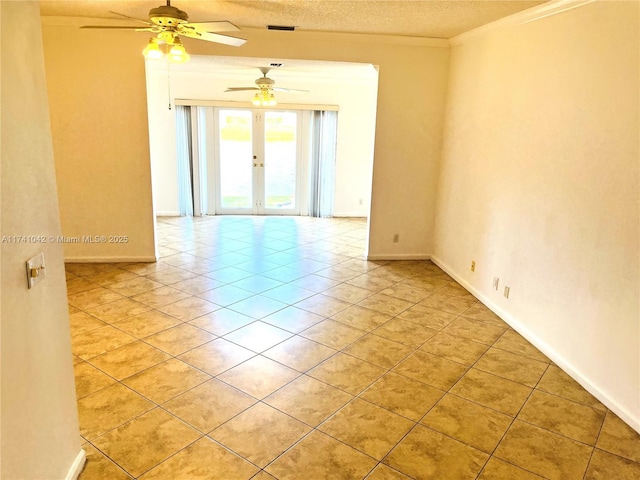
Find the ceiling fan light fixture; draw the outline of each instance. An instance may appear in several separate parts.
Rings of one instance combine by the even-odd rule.
[[[170,47],[168,55],[170,60],[175,63],[184,63],[188,61],[190,57],[186,51],[183,45],[178,37],[175,37],[173,43]]]
[[[273,93],[274,92],[264,89],[255,94],[251,103],[256,106],[273,106],[277,105],[277,102]]]
[[[145,58],[152,60],[160,59],[163,57],[163,53],[160,47],[156,38],[150,38],[149,42],[142,52]]]

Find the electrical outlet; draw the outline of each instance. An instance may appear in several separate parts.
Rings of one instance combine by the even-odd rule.
[[[476,263],[473,259],[471,262],[471,268],[470,268],[472,272],[475,272]]]
[[[399,241],[399,234],[395,234],[393,238],[393,243],[398,243]]]
[[[499,287],[499,279],[498,277],[494,277],[493,282],[493,288],[497,291]]]
[[[505,286],[504,289],[504,297],[508,299],[509,298],[510,288],[511,287]]]

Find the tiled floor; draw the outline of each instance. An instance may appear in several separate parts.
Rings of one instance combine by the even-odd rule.
[[[367,262],[362,259],[366,224],[363,220],[295,217],[213,217],[160,219],[158,226],[162,258],[157,264],[68,264],[68,287],[81,433],[89,461],[80,479],[246,479],[268,480],[370,479],[551,479],[628,480],[640,478],[640,437],[431,262]]]

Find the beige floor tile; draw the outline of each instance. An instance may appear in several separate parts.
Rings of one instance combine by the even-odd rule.
[[[320,270],[314,273],[317,275],[322,276],[341,282],[345,282],[360,275],[361,272],[352,270],[346,267],[343,267],[339,265],[335,265],[328,268]]]
[[[421,274],[402,280],[402,283],[408,286],[420,289],[426,291],[428,295],[432,295],[434,291],[441,288],[447,284],[449,280],[440,278],[432,275],[425,274]]]
[[[372,332],[375,334],[405,345],[416,348],[420,346],[426,341],[437,333],[437,331],[409,321],[404,320],[400,318],[394,318]]]
[[[292,305],[312,296],[313,296],[317,293],[291,284],[284,284],[272,289],[265,291],[261,294],[267,297],[289,305]],[[265,275],[272,275],[273,270],[265,273]]]
[[[549,359],[523,337],[513,330],[509,328],[494,345],[494,347],[531,358],[535,360],[547,363],[551,363]]]
[[[90,281],[85,278],[79,277],[75,277],[66,281],[67,290],[67,294],[69,296],[95,289],[101,286]]]
[[[512,422],[513,418],[488,408],[453,395],[448,394],[441,399],[435,407],[431,409],[421,421],[422,424],[482,451],[491,454]]]
[[[404,282],[395,284],[381,291],[380,293],[396,298],[415,303],[417,303],[428,297],[432,292],[429,290],[408,284],[408,280]]]
[[[392,318],[390,315],[385,314],[356,305],[354,305],[332,316],[331,319],[360,330],[366,331],[370,331],[380,326]]]
[[[84,361],[74,364],[74,370],[76,390],[76,394],[77,398],[81,398],[104,388],[116,382],[116,380],[102,372],[86,362]]]
[[[129,480],[131,477],[94,447],[90,444],[86,444],[82,446],[86,453],[86,464],[77,480]]]
[[[352,305],[353,304],[342,300],[322,294],[318,294],[295,304],[295,307],[300,308],[325,317],[329,317],[336,314]]]
[[[266,398],[264,402],[278,409],[313,427],[319,424],[352,399],[353,396],[316,379],[303,375]]]
[[[138,275],[122,269],[118,268],[114,268],[108,271],[99,272],[86,276],[85,278],[90,281],[94,283],[98,284],[102,286],[108,286],[112,284],[128,280],[136,279]]]
[[[417,425],[385,459],[384,463],[418,480],[445,479],[474,479],[480,471],[489,455],[427,428]]]
[[[465,338],[452,335],[443,332],[439,332],[424,343],[420,348],[424,351],[464,365],[471,366],[488,350],[488,346]]]
[[[180,320],[155,310],[150,310],[139,315],[134,316],[118,322],[114,325],[119,329],[137,338],[144,338],[182,323]]]
[[[289,332],[260,321],[257,321],[224,336],[225,339],[255,352],[260,353],[290,338],[293,334]]]
[[[541,391],[535,390],[519,414],[518,419],[530,423],[589,445],[595,445],[597,439],[605,417],[604,412]]]
[[[211,375],[215,376],[251,358],[255,353],[251,351],[220,338],[219,338],[187,352],[178,358],[197,368]]]
[[[381,460],[393,447],[413,426],[414,422],[363,400],[356,398],[318,427],[319,430],[372,457]]]
[[[209,433],[209,436],[259,467],[263,468],[312,429],[303,423],[263,403],[258,403]]]
[[[640,435],[623,422],[614,414],[610,411],[607,411],[604,423],[596,445],[600,449],[621,456],[632,461],[640,463]]]
[[[472,319],[479,320],[495,325],[499,327],[505,327],[506,325],[504,321],[488,308],[479,301],[472,306],[468,309],[461,313],[461,316]]]
[[[194,387],[211,379],[211,376],[190,366],[182,361],[172,358],[125,379],[122,382],[129,387],[158,404],[163,403],[176,396]]]
[[[354,304],[372,295],[372,291],[345,283],[342,283],[324,291],[323,294]]]
[[[180,355],[215,339],[215,335],[203,330],[188,324],[181,324],[176,326],[162,331],[151,336],[145,338],[144,341],[174,356]]]
[[[261,399],[272,393],[297,377],[300,373],[294,370],[262,356],[256,356],[218,376],[219,379],[256,398]]]
[[[108,324],[85,312],[80,311],[69,315],[71,336],[73,336],[89,332],[98,328],[106,326]]]
[[[381,293],[377,293],[372,296],[365,299],[357,304],[362,307],[367,308],[393,316],[398,315],[415,304],[405,300],[395,298]]]
[[[481,321],[459,317],[451,322],[444,330],[446,333],[458,336],[489,345],[492,345],[507,329],[499,327]]]
[[[453,280],[438,290],[439,293],[471,299],[474,299],[470,292],[469,292],[463,287]]]
[[[516,420],[503,439],[493,455],[497,457],[531,472],[535,473],[551,480],[565,480],[582,479],[585,472],[593,449],[583,444],[526,423]]]
[[[326,277],[314,274],[311,274],[306,276],[292,282],[290,283],[293,285],[310,290],[314,292],[319,293],[324,291],[340,283],[340,281],[336,280]]]
[[[300,335],[306,338],[325,345],[331,348],[339,350],[354,342],[366,334],[364,331],[360,330],[330,319],[327,319],[301,332]]]
[[[246,480],[253,477],[254,473],[259,472],[256,467],[215,443],[210,439],[205,437],[188,446],[139,478],[143,480],[176,480],[180,479],[201,480],[223,479],[228,480]]]
[[[387,371],[385,369],[343,353],[338,353],[313,369],[308,372],[308,375],[345,391],[355,396],[383,375]]]
[[[127,297],[133,296],[153,289],[162,287],[163,284],[153,281],[144,277],[136,276],[134,278],[108,285],[109,289]]]
[[[534,388],[548,367],[548,364],[526,357],[495,348],[490,348],[476,363],[474,367],[478,369]]]
[[[267,471],[262,470],[257,474],[255,476],[251,477],[251,480],[277,480],[276,478],[266,472]]]
[[[99,356],[90,359],[91,364],[113,377],[119,380],[126,378],[152,366],[162,362],[170,358],[167,354],[141,341],[137,341],[118,348]]]
[[[344,352],[355,357],[366,361],[387,369],[391,368],[412,353],[413,349],[402,344],[387,339],[374,334],[370,334],[361,338],[346,348]]]
[[[157,308],[180,300],[189,297],[189,294],[167,286],[165,286],[132,296],[132,299],[153,308]]]
[[[220,306],[197,297],[189,297],[178,301],[158,308],[158,310],[174,317],[182,321],[189,321],[201,316],[212,312],[221,308]]]
[[[472,368],[464,376],[450,391],[451,393],[493,409],[511,416],[515,416],[519,411],[531,393],[532,389],[524,385],[501,378]]]
[[[611,479],[622,480],[637,480],[640,476],[640,463],[633,462],[627,459],[596,449],[594,452],[585,476],[585,480],[607,480]]]
[[[466,366],[445,359],[422,351],[416,351],[394,368],[394,372],[425,383],[441,390],[447,390],[453,386],[467,370]]]
[[[194,273],[183,269],[177,268],[173,268],[171,269],[167,269],[162,271],[149,274],[146,275],[146,278],[167,285],[173,284],[181,281],[196,277],[197,275]]]
[[[83,359],[89,359],[105,353],[137,340],[135,338],[111,326],[104,326],[76,336],[72,337],[72,350],[73,354]]]
[[[491,457],[487,463],[481,474],[478,478],[478,480],[541,480],[544,478],[515,466],[501,460],[495,457]]]
[[[395,282],[378,276],[367,274],[363,274],[349,280],[345,283],[369,290],[375,293],[379,292],[395,284]]]
[[[230,285],[224,285],[197,295],[199,297],[218,305],[225,307],[253,296],[253,293],[243,289]]]
[[[69,304],[67,304],[68,306],[69,314],[72,314],[80,312],[81,310],[76,307],[73,306]]]
[[[362,478],[376,465],[376,461],[352,448],[322,433],[316,431],[309,435],[266,468],[266,471],[280,480],[299,480],[303,478],[318,480],[342,480]]]
[[[98,438],[94,442],[95,446],[121,466],[131,475],[136,477],[142,474],[198,439],[202,435],[195,430],[161,409],[156,408]]]
[[[379,464],[373,471],[373,472],[366,477],[366,480],[410,480],[410,478],[403,474],[383,464]]]
[[[192,325],[207,331],[213,334],[220,336],[224,335],[256,321],[254,318],[242,314],[228,309],[224,308],[199,317],[189,322]]]
[[[167,410],[203,433],[207,433],[256,403],[257,400],[222,382],[212,379],[176,397],[161,406]]]
[[[263,353],[263,355],[269,358],[301,372],[305,372],[322,362],[336,353],[337,351],[326,346],[296,335],[273,347]]]
[[[136,417],[153,408],[155,405],[123,385],[116,383],[78,400],[78,411],[81,435],[87,439],[91,440]]]
[[[540,390],[560,396],[581,404],[604,411],[607,409],[601,403],[561,369],[555,365],[550,365],[538,384],[536,388]]]
[[[448,295],[438,292],[431,295],[422,301],[420,304],[426,307],[456,315],[460,314],[476,303],[477,299],[464,298]]]
[[[255,295],[238,302],[231,304],[228,308],[256,319],[261,319],[287,307],[287,304],[267,297],[262,295]]]
[[[427,307],[421,304],[417,304],[412,307],[399,314],[398,318],[429,328],[436,330],[441,330],[451,323],[456,317],[456,315],[442,311]]]
[[[191,278],[170,284],[170,287],[183,291],[192,295],[196,295],[223,285],[222,283],[211,278],[199,275],[199,276]]]
[[[137,315],[151,309],[150,307],[135,301],[128,298],[124,298],[113,302],[86,309],[87,313],[92,315],[99,319],[108,323],[116,323],[129,317]]]
[[[293,306],[290,306],[261,319],[261,321],[288,331],[294,333],[298,333],[324,320],[325,317],[313,313]]]
[[[117,293],[102,287],[97,288],[74,294],[68,295],[68,303],[73,306],[82,310],[86,310],[100,305],[116,301],[125,298],[121,295]]]
[[[360,397],[381,407],[415,421],[419,421],[435,404],[443,396],[445,392],[410,378],[390,372],[381,378],[360,395]]]

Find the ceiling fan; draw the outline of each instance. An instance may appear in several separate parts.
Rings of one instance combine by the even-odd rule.
[[[112,11],[110,13],[142,23],[146,26],[135,27],[131,26],[110,26],[88,25],[80,28],[99,29],[122,29],[149,32],[157,35],[152,37],[143,52],[146,58],[154,59],[163,57],[164,53],[161,47],[163,45],[171,61],[182,63],[187,61],[189,57],[184,48],[180,39],[181,36],[232,46],[242,46],[246,40],[214,32],[239,31],[238,27],[227,21],[189,22],[188,13],[170,5],[170,0],[166,0],[168,4],[154,8],[149,11],[149,20],[145,20]]]
[[[271,68],[267,67],[260,67],[259,69],[263,76],[255,80],[256,86],[240,87],[230,87],[225,90],[225,92],[247,91],[257,91],[252,101],[253,104],[257,106],[272,106],[277,104],[273,91],[282,92],[288,92],[293,93],[308,92],[308,90],[294,89],[289,88],[275,87],[275,82],[272,78],[266,77]]]

